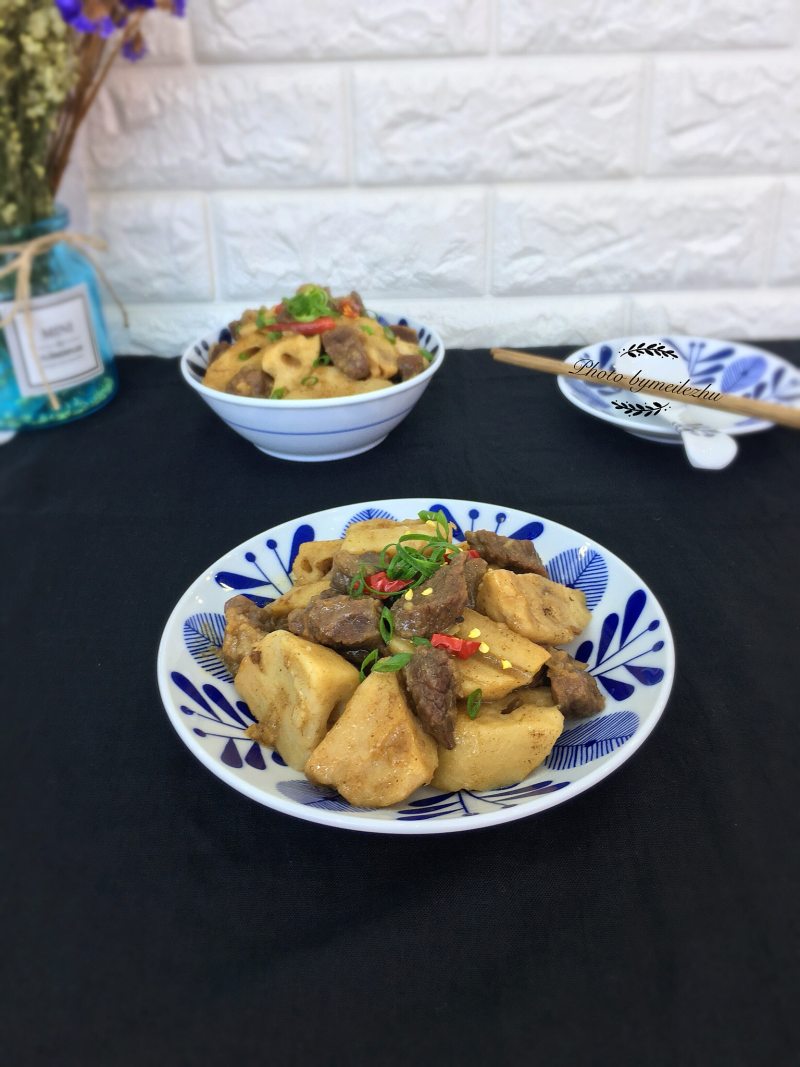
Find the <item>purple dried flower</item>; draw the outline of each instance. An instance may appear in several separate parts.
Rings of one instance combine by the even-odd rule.
[[[122,48],[122,53],[125,58],[134,62],[142,58],[147,54],[147,47],[141,33],[137,32],[132,38],[124,42]]]
[[[56,5],[65,22],[78,32],[91,34],[96,33],[105,38],[111,35],[116,27],[114,21],[110,15],[110,5],[94,0],[90,7],[91,12],[96,12],[97,18],[86,14],[82,0],[55,0]]]

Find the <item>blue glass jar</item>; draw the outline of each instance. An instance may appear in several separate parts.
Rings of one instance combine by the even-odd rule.
[[[22,309],[0,333],[0,430],[31,429],[56,425],[78,419],[102,407],[114,396],[117,386],[116,370],[102,311],[98,281],[93,265],[76,247],[59,242],[36,257],[31,270],[30,300],[33,346]],[[70,223],[67,209],[57,206],[52,216],[26,226],[0,229],[0,245],[22,244],[43,235],[65,231]],[[8,314],[15,297],[16,271],[0,279],[0,320]],[[7,265],[14,255],[0,253],[0,265]],[[59,406],[54,409],[47,390],[55,395]]]

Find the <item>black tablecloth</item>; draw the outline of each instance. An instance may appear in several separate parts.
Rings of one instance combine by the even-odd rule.
[[[0,879],[5,925],[2,1061],[11,1065],[450,1064],[789,1064],[797,1050],[797,712],[796,677],[800,439],[784,428],[743,439],[736,464],[721,473],[693,471],[677,448],[641,442],[568,406],[550,378],[491,363],[486,352],[453,353],[418,407],[379,449],[337,464],[290,464],[266,457],[226,428],[182,383],[175,361],[122,359],[120,394],[108,408],[73,426],[18,437],[0,451],[4,584],[3,817],[6,860]],[[630,761],[588,793],[537,816],[475,833],[403,838],[333,830],[276,813],[227,788],[190,754],[168,723],[155,684],[155,656],[162,628],[179,595],[217,556],[264,528],[319,509],[388,495],[470,498],[533,511],[582,531],[625,558],[661,599],[675,632],[678,668],[672,699],[654,734]],[[800,344],[766,346],[798,360]]]

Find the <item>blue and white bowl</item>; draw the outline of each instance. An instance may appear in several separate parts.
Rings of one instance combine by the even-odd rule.
[[[277,458],[299,461],[323,461],[347,458],[375,447],[409,414],[444,361],[445,350],[442,340],[434,330],[412,318],[375,314],[382,326],[395,322],[416,328],[422,344],[435,356],[429,367],[412,379],[374,392],[345,397],[314,400],[277,400],[235,396],[204,386],[202,381],[211,347],[220,340],[231,340],[227,326],[195,342],[183,353],[180,363],[184,379],[231,429],[251,442],[260,450]]]
[[[560,803],[593,786],[629,759],[653,730],[667,702],[674,676],[674,642],[664,611],[648,586],[617,556],[578,532],[532,514],[482,503],[427,497],[383,500],[335,508],[288,522],[250,539],[221,558],[192,584],[175,607],[164,631],[158,655],[158,682],[169,718],[189,750],[219,778],[259,803],[296,817],[341,828],[396,834],[442,833],[476,829],[531,815]],[[399,519],[441,507],[456,525],[456,540],[463,540],[465,530],[484,528],[534,541],[553,579],[583,591],[593,615],[588,628],[567,648],[588,665],[606,698],[605,710],[591,719],[569,722],[545,763],[518,784],[495,790],[442,792],[428,786],[401,804],[385,809],[355,809],[332,790],[312,785],[302,774],[287,767],[276,753],[244,736],[254,717],[235,691],[232,678],[214,652],[223,639],[225,600],[240,592],[263,606],[290,588],[289,571],[300,546],[309,540],[339,539],[351,522],[377,517]]]
[[[733,342],[701,337],[673,334],[668,336],[654,335],[618,338],[587,346],[571,354],[565,362],[589,367],[588,360],[600,370],[612,369],[621,351],[636,343],[660,342],[676,354],[683,372],[676,380],[689,379],[692,385],[732,395],[800,407],[800,371],[782,358],[744,342]],[[557,378],[559,389],[569,402],[587,413],[645,439],[666,443],[681,444],[680,434],[664,416],[651,412],[643,417],[616,405],[635,401],[648,402],[661,398],[632,393],[612,385],[590,385],[585,377],[577,375]],[[705,408],[692,406],[693,419],[731,435],[742,435],[770,429],[775,425],[766,420],[714,411],[713,406]],[[650,358],[642,368],[642,376],[658,378],[658,360]],[[630,361],[624,368],[626,374],[633,374],[632,365]]]

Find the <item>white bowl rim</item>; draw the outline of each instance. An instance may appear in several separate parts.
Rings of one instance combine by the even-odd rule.
[[[397,395],[429,381],[443,363],[446,352],[445,345],[437,331],[410,316],[393,312],[393,317],[406,319],[409,325],[417,324],[424,327],[441,349],[424,371],[404,382],[393,384],[388,388],[351,396],[301,400],[274,399],[241,396],[226,393],[210,388],[195,380],[188,366],[189,360],[196,355],[195,348],[204,341],[208,342],[214,334],[218,335],[223,326],[195,340],[185,349],[180,358],[180,367],[183,377],[192,388],[208,399],[222,400],[246,408],[278,409],[285,411],[343,407],[372,402],[379,399]],[[382,311],[377,314],[387,317]]]

